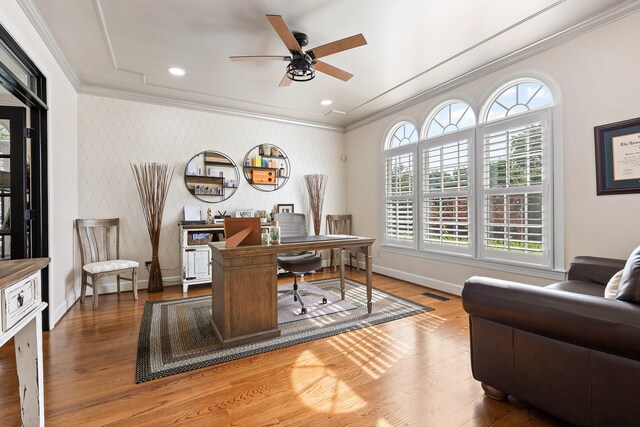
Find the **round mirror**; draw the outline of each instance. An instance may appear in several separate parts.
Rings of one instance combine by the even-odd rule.
[[[229,157],[222,153],[215,151],[203,151],[194,156],[187,164],[185,169],[184,178],[186,187],[190,193],[203,202],[214,203],[221,202],[228,199],[236,192],[239,182],[239,172],[237,166]]]
[[[282,149],[272,144],[261,144],[253,148],[248,152],[243,161],[243,169],[246,180],[255,188],[261,191],[274,191],[283,187],[289,179],[290,173],[290,167],[288,158]]]

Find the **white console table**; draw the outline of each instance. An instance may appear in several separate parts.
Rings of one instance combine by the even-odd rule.
[[[183,289],[183,293],[187,293],[189,285],[194,284],[211,283],[212,279],[212,268],[210,242],[220,241],[224,241],[224,226],[222,223],[210,224],[185,224],[180,221],[180,246],[181,254],[180,258],[181,262],[181,280]],[[205,234],[209,236],[210,240],[206,241],[194,240],[194,235]],[[269,222],[260,224],[263,229],[269,229],[274,223]]]
[[[21,408],[22,426],[44,426],[44,407],[42,331],[42,312],[48,305],[41,300],[41,286],[40,271],[49,264],[50,258],[0,261],[0,347],[13,338],[14,342]]]

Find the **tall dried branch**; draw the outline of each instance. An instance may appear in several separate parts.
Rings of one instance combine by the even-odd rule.
[[[174,169],[167,164],[153,163],[143,163],[139,165],[131,164],[132,171],[134,175],[139,196],[152,247],[152,256],[148,288],[150,292],[162,291],[163,287],[161,272],[158,257],[160,235],[164,209],[170,184],[173,176]]]
[[[323,202],[325,191],[326,183],[328,179],[327,175],[320,174],[304,175],[306,186],[309,196],[310,207],[313,215],[313,219],[314,231],[316,235],[320,234],[321,219],[322,219]]]

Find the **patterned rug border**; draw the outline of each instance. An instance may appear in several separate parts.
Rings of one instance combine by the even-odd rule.
[[[433,311],[433,308],[373,287],[373,291],[399,300],[416,307],[410,310],[386,317],[380,317],[376,319],[363,321],[346,320],[332,324],[333,328],[321,328],[317,333],[288,341],[272,344],[267,351],[251,349],[223,357],[214,358],[156,372],[150,372],[148,350],[150,346],[151,328],[151,318],[153,314],[152,306],[158,304],[165,304],[189,300],[194,301],[201,299],[211,299],[210,295],[169,300],[146,301],[139,333],[136,363],[136,374],[135,383],[139,383],[174,375],[239,359],[297,345],[389,322],[427,312]],[[321,283],[334,281],[338,278],[327,278],[309,281],[307,283]],[[363,282],[351,279],[345,279],[346,283],[351,285],[366,286]],[[350,322],[353,324],[335,328],[341,324]],[[264,340],[264,342],[275,340],[281,337]],[[294,323],[311,320],[309,319],[302,319]]]

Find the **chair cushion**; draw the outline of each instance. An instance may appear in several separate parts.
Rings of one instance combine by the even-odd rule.
[[[629,257],[624,267],[618,291],[615,299],[629,302],[640,303],[640,245],[632,253]]]
[[[279,267],[287,271],[294,273],[304,273],[321,268],[322,266],[322,258],[316,255],[312,252],[306,252],[302,253],[293,253],[279,254],[277,257]]]
[[[130,268],[136,268],[139,266],[139,262],[128,260],[109,260],[107,261],[103,261],[87,264],[83,266],[83,270],[91,274],[100,273],[125,269]]]

